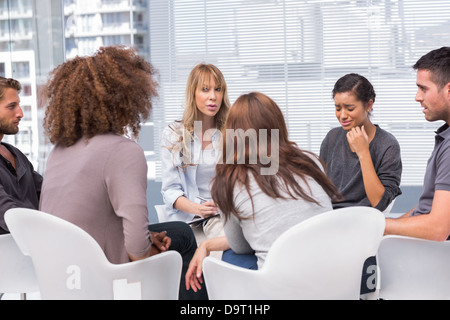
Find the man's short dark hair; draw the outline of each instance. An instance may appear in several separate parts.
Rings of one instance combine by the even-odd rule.
[[[0,99],[1,101],[4,97],[4,96],[6,89],[10,88],[15,89],[19,94],[22,89],[20,82],[14,79],[9,78],[5,78],[0,76]]]
[[[439,88],[443,88],[447,84],[450,82],[450,47],[442,47],[442,48],[434,50],[421,57],[416,63],[413,67],[416,70],[428,70],[432,73],[431,79]]]

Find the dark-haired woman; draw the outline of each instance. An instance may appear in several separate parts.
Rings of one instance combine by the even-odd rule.
[[[230,110],[225,126],[226,137],[223,141],[223,162],[216,167],[216,174],[211,191],[213,199],[224,216],[225,237],[210,239],[202,243],[197,250],[186,275],[186,284],[195,291],[201,288],[202,260],[212,251],[233,249],[224,254],[222,260],[251,269],[262,268],[266,255],[274,241],[289,228],[311,217],[333,209],[331,199],[340,197],[338,191],[324,172],[322,164],[316,155],[303,151],[293,142],[288,139],[288,132],[281,110],[271,98],[261,93],[253,92],[239,97]]]
[[[356,74],[347,74],[337,81],[332,92],[334,100],[336,116],[341,126],[331,130],[323,140],[320,151],[320,157],[325,162],[327,174],[338,188],[344,199],[340,201],[333,201],[334,209],[351,206],[372,206],[383,212],[395,198],[401,194],[400,185],[402,170],[402,164],[399,144],[394,136],[371,122],[370,118],[376,95],[372,84],[363,76]]]

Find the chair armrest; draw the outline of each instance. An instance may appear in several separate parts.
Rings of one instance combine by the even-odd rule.
[[[225,300],[260,299],[260,295],[264,293],[264,281],[261,276],[262,271],[247,269],[230,264],[212,257],[206,257],[203,262],[203,271],[206,285],[209,297],[212,300]]]
[[[177,300],[179,291],[182,265],[182,259],[180,254],[175,251],[170,251],[162,253],[147,258],[123,264],[112,265],[113,271],[113,279],[110,281],[120,281],[126,280],[128,285],[136,288],[140,285],[142,299],[149,300],[157,299],[170,300]],[[125,289],[123,281],[121,285]]]

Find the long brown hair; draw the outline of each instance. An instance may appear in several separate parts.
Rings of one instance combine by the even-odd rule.
[[[295,176],[299,177],[308,185],[307,178],[312,177],[332,199],[341,198],[338,190],[318,165],[319,158],[313,154],[302,150],[293,142],[288,139],[288,130],[282,112],[276,103],[271,98],[261,93],[253,92],[239,97],[230,110],[225,126],[226,130],[230,129],[235,130],[241,129],[245,131],[252,129],[256,130],[267,129],[268,150],[274,150],[274,146],[270,145],[272,130],[277,128],[279,136],[279,156],[279,165],[277,173],[273,175],[260,175],[261,169],[268,165],[261,163],[259,156],[257,163],[251,163],[251,154],[255,149],[245,143],[245,163],[239,165],[237,161],[239,150],[234,147],[234,163],[230,163],[230,159],[227,150],[230,143],[228,136],[223,141],[223,163],[216,165],[216,175],[213,181],[211,195],[216,204],[226,217],[233,214],[239,217],[239,213],[236,208],[233,199],[234,187],[239,184],[244,186],[253,202],[250,192],[249,179],[250,173],[264,193],[273,198],[284,198],[282,191],[286,192],[293,199],[301,198],[310,202],[319,203],[314,199],[314,195],[310,196],[296,181]],[[261,141],[257,142],[261,146]]]
[[[44,123],[45,132],[52,143],[63,145],[67,147],[72,145],[82,137],[91,138],[96,135],[105,133],[130,134],[137,139],[142,123],[149,118],[152,106],[152,98],[157,97],[157,84],[154,78],[155,71],[151,65],[132,50],[125,47],[114,46],[102,48],[93,56],[77,57],[58,66],[52,73],[44,91],[48,103]]]

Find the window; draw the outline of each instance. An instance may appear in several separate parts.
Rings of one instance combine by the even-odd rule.
[[[332,87],[338,78],[349,72],[361,73],[374,84],[377,96],[372,120],[396,136],[401,146],[404,168],[402,186],[421,186],[426,163],[434,144],[434,130],[443,123],[429,123],[424,119],[419,105],[415,101],[415,72],[411,67],[419,57],[431,50],[450,44],[450,0],[224,0],[0,0],[0,75],[18,78],[25,86],[21,98],[28,111],[20,132],[23,136],[8,137],[29,155],[42,173],[49,148],[42,134],[43,109],[38,108],[37,101],[40,86],[45,82],[50,71],[65,59],[76,55],[91,54],[101,46],[112,44],[132,45],[158,69],[160,81],[159,99],[153,109],[151,121],[144,126],[140,136],[149,164],[149,181],[160,180],[159,140],[162,130],[172,121],[180,118],[183,111],[185,85],[190,70],[200,62],[214,63],[222,70],[228,83],[231,103],[242,93],[259,90],[272,97],[281,107],[285,115],[291,137],[300,147],[318,153],[323,136],[333,127],[338,126],[331,97]],[[159,193],[156,189],[149,198],[152,199]]]
[[[251,91],[260,91],[272,97],[283,110],[289,127],[290,137],[302,148],[318,153],[322,139],[330,129],[339,125],[335,117],[331,91],[336,80],[347,73],[356,72],[366,76],[374,85],[377,95],[372,121],[396,136],[401,146],[404,167],[402,185],[422,185],[427,160],[434,145],[434,130],[443,123],[429,123],[424,119],[419,105],[414,100],[416,91],[415,80],[416,73],[411,67],[422,55],[433,49],[449,45],[450,33],[449,0],[409,1],[397,0],[232,0],[226,1],[200,0],[156,0],[150,2],[151,40],[151,60],[162,76],[159,104],[154,110],[155,138],[156,145],[164,127],[173,120],[180,118],[183,110],[184,88],[190,70],[200,62],[213,63],[221,69],[227,81],[232,103],[240,94]],[[159,150],[156,150],[156,179],[160,178]]]
[[[21,82],[23,89],[21,93],[21,104],[24,114],[18,134],[4,137],[4,141],[14,144],[25,153],[34,165],[36,170],[43,174],[46,159],[50,146],[46,144],[42,132],[42,122],[44,110],[38,106],[37,99],[40,86],[47,80],[48,73],[64,59],[64,50],[62,28],[62,8],[60,0],[0,0],[0,75],[17,79]]]

